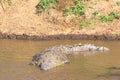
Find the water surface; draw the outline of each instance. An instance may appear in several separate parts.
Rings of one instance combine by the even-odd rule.
[[[101,41],[77,40],[66,40],[48,41],[32,41],[14,40],[0,40],[0,80],[120,80],[120,41]],[[105,46],[111,49],[109,50],[111,51],[103,52],[89,53],[88,55],[88,53],[73,55],[69,57],[71,62],[69,63],[71,64],[62,65],[53,69],[46,71],[42,71],[37,67],[28,65],[31,60],[33,55],[41,50],[50,46],[58,45],[63,44],[73,44],[78,43],[80,42],[84,44],[85,43],[91,43],[100,46]]]

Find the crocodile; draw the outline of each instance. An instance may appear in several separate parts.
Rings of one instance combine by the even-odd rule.
[[[105,51],[109,50],[108,48],[104,47],[99,47],[92,44],[86,44],[82,45],[81,43],[77,43],[79,44],[69,45],[68,44],[66,45],[52,46],[45,49],[41,51],[34,55],[32,60],[30,64],[40,67],[40,69],[44,70],[48,70],[57,66],[71,62],[68,60],[68,55],[74,54],[76,52],[80,53],[83,52],[90,52],[101,51]]]

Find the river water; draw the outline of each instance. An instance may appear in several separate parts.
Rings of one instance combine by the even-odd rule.
[[[0,40],[0,80],[120,80],[120,41],[102,41],[76,40],[64,40],[46,41],[33,41],[15,40]],[[56,45],[65,44],[71,44],[80,43],[80,42],[84,44],[86,43],[90,43],[94,44],[98,46],[102,46],[102,45],[107,47],[110,48],[110,51],[104,52],[100,52],[90,53],[78,54],[69,56],[70,62],[70,64],[68,64],[62,65],[47,71],[43,71],[39,69],[40,68],[34,66],[28,65],[31,60],[33,55],[43,49],[47,47]]]

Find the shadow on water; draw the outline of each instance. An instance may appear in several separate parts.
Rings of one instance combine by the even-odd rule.
[[[107,69],[106,72],[106,73],[99,75],[97,75],[97,77],[106,78],[112,80],[110,79],[115,80],[120,80],[120,67],[107,67],[109,68],[105,68]]]
[[[109,67],[106,69],[113,70],[120,70],[120,67]]]

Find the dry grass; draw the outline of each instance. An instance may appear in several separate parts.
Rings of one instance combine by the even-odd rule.
[[[79,18],[77,18],[73,15],[67,17],[63,17],[61,11],[63,11],[65,7],[71,6],[73,4],[73,0],[60,0],[57,7],[57,10],[51,9],[48,11],[46,11],[39,16],[34,13],[36,13],[35,6],[37,5],[38,1],[36,0],[12,0],[12,5],[10,6],[7,4],[6,3],[4,4],[5,8],[5,14],[2,9],[0,5],[0,32],[10,34],[16,34],[20,35],[24,34],[29,35],[42,35],[67,34],[84,34],[82,33],[91,34],[96,34],[100,35],[105,34],[120,34],[120,20],[115,20],[111,23],[104,23],[96,22],[93,26],[85,28],[81,30],[79,30]],[[112,1],[114,0],[107,1],[103,0],[95,1],[97,0],[92,0],[88,2],[87,1],[83,4],[86,4],[85,9],[86,9],[85,18],[89,20],[93,15],[91,14],[95,11],[97,11],[100,13],[97,15],[104,14],[102,13],[107,14],[111,11],[114,10],[120,10],[120,6],[114,6],[114,4],[116,0]],[[49,11],[49,15],[48,13]]]

